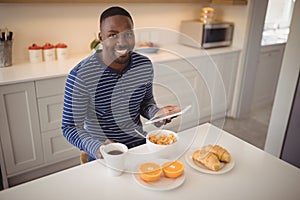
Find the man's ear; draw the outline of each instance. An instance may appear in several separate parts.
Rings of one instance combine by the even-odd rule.
[[[100,31],[98,34],[98,38],[101,43],[102,41],[102,35]]]

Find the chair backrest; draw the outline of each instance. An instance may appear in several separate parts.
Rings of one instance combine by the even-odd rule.
[[[88,154],[86,152],[82,151],[81,150],[80,159],[80,163],[83,164],[87,163],[88,161]]]

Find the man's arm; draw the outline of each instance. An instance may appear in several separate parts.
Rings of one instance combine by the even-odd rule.
[[[69,75],[66,82],[63,111],[62,124],[62,128],[63,134],[70,143],[97,159],[98,156],[97,153],[101,144],[101,142],[92,138],[90,134],[88,133],[84,127],[84,121],[87,114],[89,100],[88,91],[84,82],[77,75],[74,69]]]
[[[141,105],[141,115],[146,118],[149,119],[150,119],[158,112],[159,108],[157,106],[153,96],[153,88],[152,83],[147,83],[146,88],[146,93],[143,101]]]

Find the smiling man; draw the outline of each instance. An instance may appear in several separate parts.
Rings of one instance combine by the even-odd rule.
[[[133,22],[129,14],[124,10],[118,8],[118,7],[114,7],[109,9],[103,13],[100,19],[100,29],[99,38],[103,46],[103,51],[99,54],[104,63],[111,68],[121,72],[125,68],[129,65],[131,53],[135,45],[135,39],[133,29]],[[111,16],[115,11],[117,15]],[[123,13],[123,16],[117,13]]]
[[[100,29],[99,38],[103,48],[98,50],[92,55],[83,60],[72,69],[67,78],[65,90],[62,127],[63,133],[67,140],[81,150],[87,152],[89,161],[102,157],[98,148],[104,144],[112,142],[119,142],[124,144],[131,148],[145,143],[145,139],[134,131],[143,132],[140,116],[150,119],[155,116],[172,113],[180,110],[179,106],[167,106],[162,108],[158,108],[155,102],[152,91],[153,81],[153,67],[151,61],[146,57],[132,51],[135,45],[135,39],[133,29],[133,21],[129,13],[121,7],[111,7],[104,11],[100,17]],[[172,121],[169,118],[167,122]]]

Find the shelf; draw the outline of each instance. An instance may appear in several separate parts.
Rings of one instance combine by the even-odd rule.
[[[222,4],[227,5],[225,4],[232,5],[247,5],[247,0],[162,0],[164,1],[158,0],[113,0],[115,1],[107,0],[0,0],[0,3],[192,3],[211,4]]]

